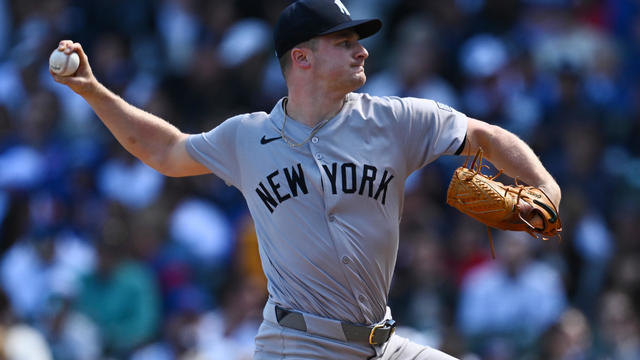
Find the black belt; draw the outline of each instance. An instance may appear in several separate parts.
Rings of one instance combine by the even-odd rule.
[[[345,339],[349,342],[367,343],[373,345],[378,345],[383,344],[388,341],[395,331],[396,325],[395,321],[390,318],[379,323],[370,326],[354,324],[349,322],[339,321]],[[309,330],[305,319],[304,314],[296,311],[284,309],[275,304],[275,313],[278,324],[282,326],[306,332],[318,333],[322,334],[322,328]],[[336,337],[326,333],[326,337],[334,338]],[[326,319],[333,322],[338,320]]]

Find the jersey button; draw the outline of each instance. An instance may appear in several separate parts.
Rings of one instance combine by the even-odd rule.
[[[345,256],[343,256],[342,259],[342,263],[345,264],[349,264],[351,261],[349,257]]]
[[[311,142],[315,144],[318,143],[319,140],[318,137],[314,137],[316,136],[312,137]]]
[[[334,215],[330,215],[328,218],[328,219],[330,222],[334,222],[336,218],[335,217]]]
[[[317,160],[321,160],[323,157],[323,155],[319,153],[317,153],[316,155],[315,153],[315,157]]]
[[[359,301],[364,303],[366,301],[366,297],[363,295],[359,295],[358,297]]]

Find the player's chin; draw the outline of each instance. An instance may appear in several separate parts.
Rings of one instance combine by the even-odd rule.
[[[356,90],[360,88],[365,84],[366,80],[366,76],[364,71],[357,71],[351,73],[345,80],[342,84],[346,90],[350,92]]]
[[[364,85],[366,81],[366,77],[362,76],[364,77],[353,79],[349,87],[350,88],[349,91],[355,91],[359,89]]]
[[[364,70],[360,70],[355,73],[353,77],[354,81],[355,82],[359,83],[359,86],[361,86],[365,84],[367,78],[365,73]]]

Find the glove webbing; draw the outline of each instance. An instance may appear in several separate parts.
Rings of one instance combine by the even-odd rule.
[[[490,168],[486,165],[482,164],[483,155],[483,151],[481,147],[479,147],[477,152],[472,161],[469,167],[467,167],[468,162],[470,155],[468,155],[463,166],[468,168],[474,171],[474,176],[479,175],[477,174],[483,175],[481,171],[483,167]],[[492,259],[496,258],[493,239],[491,233],[490,228],[487,224],[486,227],[488,236]],[[489,179],[494,180],[502,174],[503,170],[501,169],[496,175]]]

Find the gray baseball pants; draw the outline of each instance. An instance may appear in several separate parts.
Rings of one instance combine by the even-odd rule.
[[[457,359],[433,348],[417,344],[405,338],[394,334],[387,343],[381,346],[373,346],[365,344],[351,343],[320,336],[278,325],[276,319],[265,311],[265,319],[261,325],[255,340],[256,348],[254,355],[254,360],[304,359],[311,360],[363,360],[367,359],[388,360],[455,360]]]

